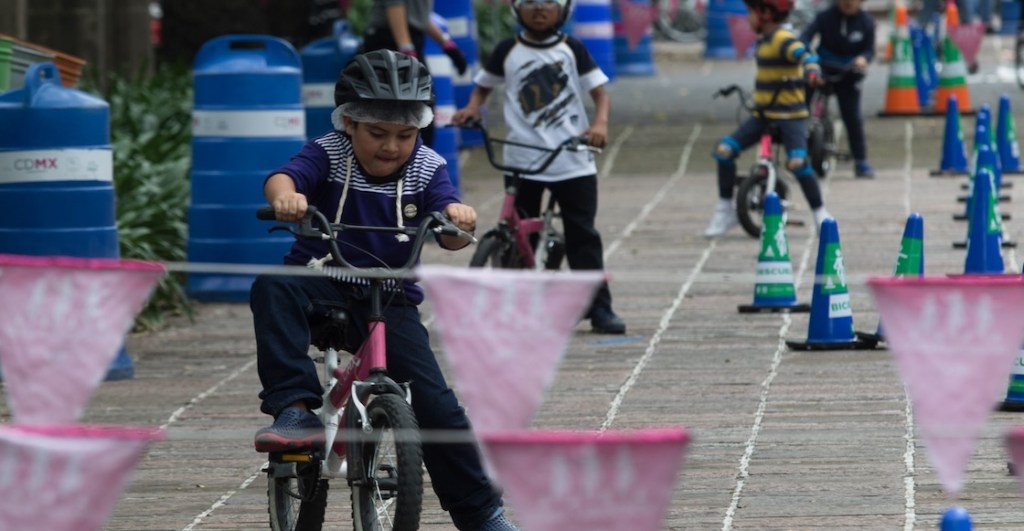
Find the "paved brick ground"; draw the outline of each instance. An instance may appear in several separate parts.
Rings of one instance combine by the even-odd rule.
[[[684,426],[695,436],[665,522],[665,529],[934,529],[943,510],[956,502],[969,508],[979,529],[1021,529],[1024,519],[1017,484],[1006,472],[1006,454],[1000,439],[1009,426],[1024,423],[1019,414],[995,413],[981,439],[961,495],[955,500],[943,494],[914,430],[902,386],[887,351],[797,352],[787,350],[781,340],[806,338],[807,315],[739,315],[735,307],[751,300],[757,244],[738,230],[716,243],[701,238],[714,195],[713,163],[706,154],[733,123],[708,119],[666,119],[638,113],[635,120],[618,115],[612,130],[613,147],[602,157],[600,228],[604,236],[615,305],[630,327],[625,339],[594,335],[581,325],[569,347],[555,383],[536,420],[536,427],[569,428]],[[194,323],[180,321],[162,332],[129,338],[137,376],[129,381],[106,383],[97,391],[84,421],[168,427],[171,438],[151,447],[109,523],[107,530],[229,530],[266,528],[265,480],[260,471],[264,459],[252,451],[251,434],[269,420],[258,412],[252,330],[246,305],[202,304]],[[913,210],[924,215],[926,269],[928,274],[962,273],[964,253],[950,244],[965,237],[966,225],[951,218],[964,207],[955,201],[963,179],[929,177],[927,171],[939,162],[942,118],[870,120],[870,147],[879,176],[869,181],[853,179],[848,164],[824,183],[829,208],[839,222],[857,329],[873,331],[878,319],[863,282],[868,275],[890,275],[906,216]],[[500,186],[480,150],[463,153],[462,176],[466,202],[477,205],[484,220],[495,219]],[[801,300],[809,301],[818,240],[807,227],[790,227],[787,232]],[[618,108],[643,108],[649,89],[689,87],[675,76],[656,80],[622,80],[613,88]],[[339,483],[331,491],[329,529],[344,529],[348,521],[347,489]],[[658,64],[666,73],[691,67],[725,79],[744,65]],[[423,529],[450,529],[450,522],[428,494]],[[431,248],[427,261],[465,265],[470,253],[449,254]],[[1006,226],[1011,238],[1023,213],[1014,200],[1003,207],[1015,217]],[[797,194],[793,219],[811,220],[804,200]],[[1003,252],[1008,270],[1021,270],[1014,250]]]

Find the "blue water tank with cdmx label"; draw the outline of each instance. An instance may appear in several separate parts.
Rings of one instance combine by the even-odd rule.
[[[187,257],[190,262],[241,264],[279,264],[294,240],[287,232],[268,233],[269,223],[255,219],[255,211],[267,203],[263,193],[263,183],[268,174],[300,151],[306,139],[305,115],[301,100],[302,79],[300,57],[289,43],[281,39],[263,35],[227,35],[207,41],[194,60],[194,94],[190,217]],[[190,273],[186,286],[189,295],[198,300],[234,302],[247,301],[254,276],[213,273]]]
[[[306,117],[306,134],[308,138],[314,138],[333,130],[331,114],[335,108],[334,101],[334,88],[340,72],[355,54],[362,41],[359,37],[355,36],[346,20],[338,20],[334,23],[332,35],[315,40],[300,50],[302,66],[302,101],[305,107]]]
[[[27,70],[23,87],[0,94],[0,236],[0,253],[42,256],[66,256],[84,258],[119,259],[119,244],[116,221],[109,105],[100,98],[62,85],[58,68],[51,62],[32,64]],[[131,378],[134,374],[131,360],[122,348],[105,379],[114,380]]]

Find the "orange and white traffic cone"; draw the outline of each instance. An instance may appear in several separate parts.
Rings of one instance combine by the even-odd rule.
[[[968,69],[962,53],[949,35],[947,30],[947,34],[943,37],[941,59],[941,69],[939,73],[938,84],[935,94],[935,113],[940,114],[946,113],[947,102],[950,96],[955,96],[958,107],[961,114],[973,114],[975,110],[971,109],[970,95],[966,80],[968,73]],[[954,5],[952,11],[955,17],[956,9]]]
[[[898,116],[917,115],[921,112],[917,90],[916,76],[911,43],[907,21],[907,13],[906,8],[901,2],[897,2],[895,8],[895,18],[896,22],[894,34],[892,39],[893,51],[884,108],[879,112],[879,116]]]

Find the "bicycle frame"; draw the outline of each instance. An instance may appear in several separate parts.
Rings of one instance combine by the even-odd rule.
[[[525,218],[520,216],[515,204],[520,176],[514,174],[511,178],[512,182],[506,187],[503,201],[499,217],[499,225],[507,228],[513,236],[516,247],[524,267],[531,269],[542,269],[546,253],[543,239],[539,240],[535,249],[530,243],[530,235],[543,233],[555,217],[553,198],[549,198],[548,206],[540,216]]]

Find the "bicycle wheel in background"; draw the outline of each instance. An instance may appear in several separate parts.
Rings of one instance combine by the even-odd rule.
[[[519,266],[513,243],[510,238],[499,232],[493,232],[485,235],[478,243],[470,262],[470,267],[487,267],[509,269],[518,268]]]
[[[821,119],[813,118],[809,121],[808,130],[808,153],[812,167],[819,179],[825,179],[834,165],[836,152],[834,127],[827,113]]]
[[[423,498],[423,459],[420,435],[417,422],[410,406],[402,397],[392,394],[375,396],[368,405],[366,411],[371,430],[367,431],[357,427],[348,431],[354,438],[347,446],[348,476],[351,492],[353,525],[357,531],[413,531],[418,530]],[[346,414],[350,420],[358,419],[359,415],[350,401]]]
[[[319,469],[320,465],[319,461],[295,462],[282,462],[272,460],[268,469],[268,511],[272,531],[321,531],[324,519],[328,488],[328,482],[320,478]]]
[[[1024,89],[1024,33],[1018,35],[1015,48],[1015,75],[1018,85],[1022,89]]]
[[[763,225],[763,219],[764,197],[767,192],[767,169],[756,164],[750,175],[742,180],[737,189],[736,207],[738,220],[746,232],[753,238],[760,238]],[[788,197],[788,186],[780,179],[776,179],[776,192],[783,201]]]
[[[705,0],[657,0],[657,15],[654,21],[654,26],[661,35],[673,41],[685,43],[702,41],[705,37],[706,32],[705,21]]]

